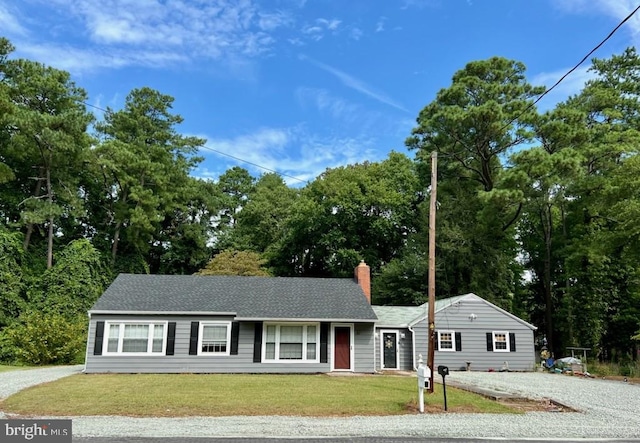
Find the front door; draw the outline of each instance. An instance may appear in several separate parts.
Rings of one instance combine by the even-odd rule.
[[[351,328],[348,326],[334,326],[334,370],[351,370]]]
[[[382,367],[384,369],[398,369],[398,355],[397,336],[397,332],[382,332],[382,344],[381,342],[383,364]]]

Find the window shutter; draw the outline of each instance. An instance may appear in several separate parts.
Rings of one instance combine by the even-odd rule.
[[[510,352],[516,352],[516,340],[515,333],[509,333]]]
[[[457,352],[458,352],[462,351],[461,338],[461,332],[456,332],[455,335],[455,348]]]
[[[94,347],[94,355],[102,355],[102,354],[104,331],[105,321],[97,321],[96,324],[96,329]]]
[[[255,322],[254,340],[254,344],[253,363],[261,363],[262,334],[263,330],[263,322]]]
[[[168,325],[167,338],[166,355],[174,355],[175,343],[175,338],[176,322],[169,322]]]
[[[439,335],[437,330],[434,330],[433,335],[434,333],[434,341],[433,339],[434,346],[434,350],[439,350],[438,344],[439,340]]]
[[[329,323],[321,323],[320,328],[320,363],[328,363],[328,339]]]
[[[231,337],[230,354],[233,355],[238,355],[239,333],[239,322],[233,322],[231,326]]]
[[[486,334],[487,350],[487,351],[492,352],[493,350],[493,336],[491,332],[487,332]]]
[[[197,349],[198,340],[199,326],[199,322],[195,321],[197,322],[191,322],[190,342],[189,351],[189,355],[196,355],[198,354]]]

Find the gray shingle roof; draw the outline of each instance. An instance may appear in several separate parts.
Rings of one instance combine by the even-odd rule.
[[[150,275],[120,274],[108,288],[89,312],[131,313],[138,312],[218,312],[235,313],[236,317],[250,319],[311,319],[376,321],[376,316],[359,285],[351,279],[342,279],[263,277]]]

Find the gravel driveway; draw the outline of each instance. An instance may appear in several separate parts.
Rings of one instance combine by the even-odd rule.
[[[376,417],[318,418],[284,417],[215,417],[165,418],[98,417],[73,417],[74,436],[153,437],[269,437],[377,436],[442,437],[547,438],[558,440],[565,438],[640,438],[640,386],[617,382],[539,373],[503,373],[453,372],[448,380],[535,398],[552,398],[582,411],[578,413],[533,412],[519,415],[469,414],[451,413]],[[78,367],[0,373],[0,398],[36,382],[39,373],[47,381],[77,372]],[[427,396],[427,401],[441,405],[443,399]]]

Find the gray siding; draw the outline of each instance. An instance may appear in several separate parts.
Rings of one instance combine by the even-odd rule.
[[[437,312],[435,320],[436,330],[449,330],[461,333],[461,340],[462,350],[458,352],[436,350],[434,362],[436,367],[440,365],[448,366],[450,370],[466,370],[466,362],[471,362],[471,370],[480,371],[486,371],[490,369],[501,370],[506,361],[510,370],[527,371],[533,370],[535,365],[535,356],[533,332],[529,327],[480,300],[465,300]],[[503,331],[516,334],[516,352],[497,352],[487,351],[486,332]],[[416,364],[421,353],[426,364],[428,347],[427,332],[427,323],[426,318],[414,326],[416,346],[415,350]],[[469,318],[470,314],[475,314],[474,321]]]
[[[255,322],[241,322],[239,329],[238,355],[220,356],[205,356],[189,355],[190,329],[192,321],[233,320],[227,317],[161,316],[148,317],[119,315],[93,315],[89,325],[86,365],[86,373],[269,373],[307,373],[330,372],[333,347],[329,346],[329,359],[327,363],[254,363],[253,359]],[[108,321],[110,320],[128,320],[176,322],[175,347],[175,354],[170,356],[127,356],[93,355],[97,321]],[[373,324],[354,324],[354,369],[359,372],[373,372],[374,365],[372,349],[373,345]],[[330,327],[329,332],[329,344],[332,340]]]
[[[382,360],[380,344],[381,336],[380,331],[384,330],[387,331],[397,331],[399,335],[404,334],[405,338],[399,338],[398,349],[399,349],[398,356],[399,360],[398,365],[398,370],[414,370],[414,365],[412,359],[413,350],[412,343],[412,334],[410,330],[405,328],[376,328],[375,345],[375,353],[376,371],[382,370]]]

